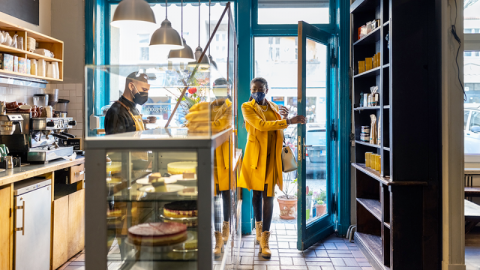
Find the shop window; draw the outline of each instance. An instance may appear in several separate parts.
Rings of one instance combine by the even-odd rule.
[[[329,10],[330,0],[298,0],[294,1],[282,0],[258,0],[258,24],[298,24],[298,21],[302,20],[311,24],[329,24]]]
[[[476,57],[480,54],[480,47],[478,51],[465,51],[464,64],[464,84],[466,96],[466,100],[464,104],[464,127],[465,131],[464,136],[465,154],[480,154],[480,57]]]
[[[464,130],[467,130],[468,119],[470,114],[470,110],[465,110],[464,113]]]

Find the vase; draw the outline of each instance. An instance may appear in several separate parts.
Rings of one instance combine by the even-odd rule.
[[[279,202],[280,214],[280,218],[288,220],[295,219],[297,215],[297,198],[295,197],[287,199],[285,196],[281,196],[277,198],[278,204]]]

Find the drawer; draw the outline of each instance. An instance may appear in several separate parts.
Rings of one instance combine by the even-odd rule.
[[[81,165],[72,166],[70,169],[69,183],[71,184],[76,182],[81,181],[85,179],[85,175],[84,164],[79,164]]]

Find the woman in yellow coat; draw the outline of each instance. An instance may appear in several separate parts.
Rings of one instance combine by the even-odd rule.
[[[253,190],[252,203],[254,210],[257,240],[260,244],[260,251],[263,258],[270,258],[271,254],[268,242],[270,234],[269,230],[273,213],[274,195],[275,185],[278,185],[281,190],[283,186],[281,153],[283,145],[283,129],[285,129],[291,124],[304,124],[306,120],[304,116],[299,115],[289,119],[286,119],[288,115],[288,109],[282,106],[279,110],[279,106],[265,99],[269,89],[267,81],[262,78],[256,78],[251,81],[251,96],[250,101],[242,104],[242,112],[245,120],[245,124],[248,134],[248,138],[240,178],[237,186]],[[263,198],[263,216],[262,213],[262,196]]]

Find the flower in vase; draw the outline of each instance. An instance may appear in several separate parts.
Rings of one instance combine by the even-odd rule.
[[[197,88],[196,87],[192,87],[188,89],[188,92],[191,94],[195,94],[197,92]]]

